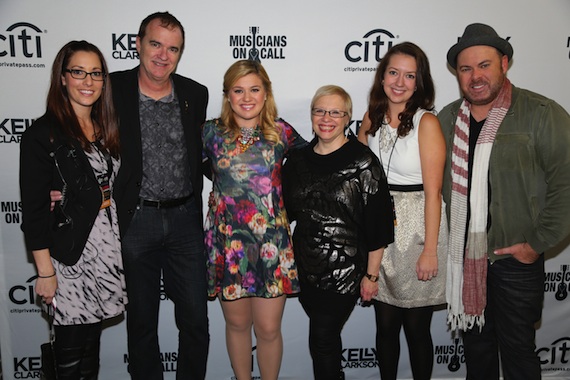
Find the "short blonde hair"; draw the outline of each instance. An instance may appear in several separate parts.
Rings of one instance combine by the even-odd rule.
[[[352,101],[350,96],[342,87],[334,85],[326,85],[319,88],[316,92],[312,99],[310,106],[312,111],[317,100],[324,96],[337,95],[341,97],[345,104],[345,112],[347,112],[349,122],[352,118]]]

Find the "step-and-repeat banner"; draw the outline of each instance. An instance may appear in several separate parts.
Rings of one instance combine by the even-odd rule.
[[[467,24],[474,22],[488,23],[512,44],[515,52],[509,75],[514,84],[551,97],[570,111],[570,2],[566,0],[533,1],[519,0],[464,2],[453,0],[416,1],[354,0],[304,0],[274,1],[186,0],[142,1],[0,0],[0,337],[2,372],[5,379],[39,379],[40,346],[48,337],[47,323],[42,317],[33,289],[36,273],[30,254],[26,252],[20,227],[21,211],[18,183],[18,160],[20,135],[44,112],[51,65],[58,50],[69,40],[85,39],[97,45],[103,52],[111,70],[129,69],[139,63],[134,41],[141,20],[150,13],[167,10],[179,18],[186,30],[186,49],[176,72],[205,84],[211,92],[207,118],[219,116],[224,72],[235,60],[247,58],[252,49],[256,49],[272,80],[281,117],[288,121],[307,139],[311,138],[309,103],[316,89],[325,84],[339,84],[350,93],[354,102],[352,128],[356,130],[366,109],[368,95],[378,63],[391,45],[409,40],[421,46],[429,57],[437,93],[437,110],[460,96],[456,79],[446,63],[446,51],[455,43]],[[566,296],[570,280],[570,249],[567,243],[548,254],[543,319],[538,327],[537,345],[545,378],[570,379],[570,300]],[[373,308],[357,306],[343,332],[343,364],[347,379],[379,379],[374,345],[375,328]],[[308,320],[295,297],[287,301],[283,320],[284,354],[280,378],[301,380],[313,377],[307,343]],[[445,323],[444,309],[435,312],[432,324],[435,349],[433,379],[464,378],[465,370],[462,341],[451,336]],[[117,318],[103,330],[101,353],[101,379],[128,379],[125,321]],[[225,346],[224,323],[219,302],[209,302],[211,342],[207,379],[216,380],[232,379],[232,373]],[[171,301],[163,293],[160,320],[160,340],[165,378],[173,380],[177,364],[177,337]],[[412,378],[403,335],[399,374],[402,379]],[[254,377],[259,377],[255,348],[252,353],[252,369]],[[212,185],[205,183],[205,195]]]

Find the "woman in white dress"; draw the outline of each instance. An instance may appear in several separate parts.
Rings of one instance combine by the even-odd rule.
[[[433,346],[430,329],[434,305],[445,303],[445,285],[447,230],[446,222],[442,215],[443,208],[441,191],[445,158],[445,143],[437,117],[432,113],[435,93],[426,55],[418,46],[408,41],[392,47],[383,58],[379,65],[369,99],[369,107],[358,134],[359,140],[370,147],[380,158],[387,176],[394,207],[395,242],[387,247],[384,253],[379,274],[379,290],[374,304],[377,327],[376,345],[382,380],[396,379],[400,352],[399,335],[403,325],[408,345],[413,376],[415,380],[430,379],[433,366]]]

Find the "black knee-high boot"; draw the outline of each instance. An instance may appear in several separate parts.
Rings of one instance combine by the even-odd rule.
[[[88,380],[96,380],[98,375],[99,369],[99,362],[100,340],[98,339],[87,342],[86,344],[81,363],[80,369],[81,379]]]
[[[65,326],[55,326],[55,333],[56,337],[54,347],[56,358],[58,376],[58,380],[93,380],[97,379],[99,368],[99,355],[100,345],[101,323],[96,324]]]

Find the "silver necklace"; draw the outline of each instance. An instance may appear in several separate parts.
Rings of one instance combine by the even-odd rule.
[[[398,137],[397,129],[391,128],[389,124],[383,123],[380,129],[379,142],[380,150],[385,153],[389,153],[393,147]]]

